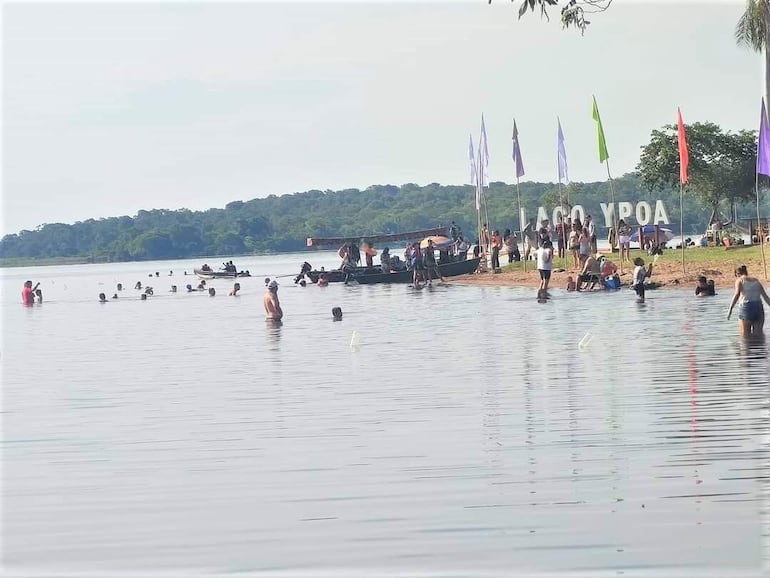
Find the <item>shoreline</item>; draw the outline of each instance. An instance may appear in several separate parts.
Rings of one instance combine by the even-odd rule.
[[[654,266],[649,282],[658,284],[656,289],[679,289],[694,290],[700,275],[714,280],[717,291],[732,290],[734,281],[734,269],[740,265],[746,264],[750,274],[768,287],[770,283],[765,277],[760,247],[758,245],[739,251],[727,251],[721,248],[690,248],[685,250],[685,270],[682,272],[681,249],[667,249]],[[470,274],[451,278],[452,282],[465,285],[518,287],[535,289],[539,286],[540,280],[535,261],[528,261],[526,273],[522,263],[502,264],[501,273],[486,272]],[[550,283],[550,289],[566,288],[567,277],[572,276],[575,280],[578,272],[570,266],[571,262],[570,256],[567,268],[563,270],[563,260],[556,257]],[[627,288],[631,283],[634,266],[632,262],[625,261],[621,275],[619,261],[608,256],[617,266],[622,288]],[[641,257],[647,265],[653,261],[653,257],[637,251],[631,251],[631,259]],[[770,262],[770,247],[765,256]]]

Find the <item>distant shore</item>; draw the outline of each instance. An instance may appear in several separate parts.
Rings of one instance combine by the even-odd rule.
[[[750,274],[766,284],[760,246],[743,246],[734,249],[693,247],[685,249],[685,271],[682,270],[681,249],[666,249],[654,266],[650,281],[656,283],[662,288],[694,289],[698,277],[702,275],[714,280],[717,290],[732,291],[734,280],[734,269],[743,264],[747,265]],[[541,280],[534,261],[527,262],[527,273],[521,263],[506,264],[501,258],[502,273],[480,273],[451,278],[452,283],[486,286],[506,286],[536,288]],[[576,278],[578,272],[572,266],[571,255],[567,260],[567,267],[562,270],[564,262],[562,258],[555,258],[550,287],[554,289],[566,287],[568,275]],[[620,264],[617,251],[613,256],[607,255],[617,267],[623,285],[630,285],[634,266],[630,261],[623,264],[623,274],[620,273]],[[631,250],[631,260],[639,256],[648,264],[652,263],[654,258],[638,250]],[[770,245],[765,245],[765,254],[770,274]]]

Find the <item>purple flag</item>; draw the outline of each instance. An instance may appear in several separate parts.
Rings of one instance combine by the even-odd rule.
[[[559,118],[557,116],[558,130],[558,173],[559,181],[565,184],[569,184],[566,153],[565,147],[564,136]]]
[[[471,184],[475,185],[477,182],[477,168],[474,156],[474,148],[472,139],[472,135],[470,135],[469,148],[469,156],[471,175]]]
[[[518,138],[518,132],[516,122],[514,119],[513,132],[513,159],[515,163],[516,167],[516,174],[517,178],[522,177],[525,173],[522,160]]]
[[[770,177],[770,128],[768,121],[767,112],[765,106],[764,98],[762,98],[760,126],[757,151],[757,174],[762,174]]]

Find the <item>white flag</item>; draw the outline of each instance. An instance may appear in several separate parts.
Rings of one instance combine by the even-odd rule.
[[[488,172],[489,157],[486,131],[485,126],[484,117],[482,113],[481,126],[481,134],[479,144],[479,169],[480,181],[482,186],[487,186],[489,177]]]

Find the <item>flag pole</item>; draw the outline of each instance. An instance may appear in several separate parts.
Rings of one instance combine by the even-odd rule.
[[[609,155],[607,150],[605,137],[595,96],[592,96],[593,104],[592,116],[597,124],[597,131],[599,150],[599,161],[606,163],[611,198],[610,232],[614,232],[614,237],[619,247],[619,255],[620,273],[623,274],[623,268],[622,249],[619,242],[619,237],[615,215],[616,210],[615,201],[614,184],[611,176],[609,160]],[[610,249],[610,253],[614,258],[614,248],[611,243]],[[608,234],[608,241],[610,236]]]
[[[523,238],[523,233],[522,210],[520,192],[519,181],[519,177],[517,174],[516,181],[516,186],[518,206],[518,213],[520,229],[519,232],[521,236],[522,245],[522,249],[524,248],[523,245],[524,241]],[[524,272],[527,273],[527,259],[523,259],[523,255],[521,255],[521,259],[523,263]],[[517,243],[518,246],[518,240]]]
[[[567,251],[565,235],[565,220],[563,214],[564,206],[562,190],[562,184],[560,180],[558,185],[559,193],[559,200],[561,212],[560,213],[562,221],[562,226],[561,233],[555,232],[561,235],[561,239],[557,239],[557,248],[560,241],[563,249],[563,268],[567,271]],[[554,222],[554,228],[556,225]]]
[[[686,275],[685,254],[685,244],[683,228],[683,190],[684,186],[680,178],[680,231],[681,251],[682,273]]]
[[[609,158],[605,159],[611,196],[611,207],[612,205],[610,220],[610,229],[615,231],[615,240],[618,242],[619,250],[620,275],[624,274],[623,267],[622,250],[618,238],[618,232],[616,224],[615,213],[616,209],[615,202],[614,186],[610,171]],[[612,257],[614,257],[614,248],[611,244],[610,248]]]
[[[516,183],[516,189],[518,204],[519,225],[522,244],[522,250],[524,249],[523,224],[520,189],[520,177],[525,174],[518,139],[518,132],[515,119],[514,117],[513,134],[512,138],[513,142],[513,148],[512,157],[515,165]],[[523,262],[523,267],[525,274],[527,270],[527,259],[521,259],[521,252],[520,254],[520,258]],[[518,247],[518,239],[516,243]]]
[[[760,237],[761,222],[760,203],[760,197],[759,192],[758,181],[759,173],[757,172],[755,179],[756,203],[758,223],[757,224],[757,235],[758,241],[760,245],[763,265],[764,276],[766,281],[768,280],[767,268],[765,255],[764,248],[764,239]]]
[[[682,119],[681,110],[678,106],[677,111],[677,143],[679,151],[680,163],[680,236],[682,255],[681,254],[682,266],[682,273],[686,275],[685,251],[686,247],[684,235],[683,224],[684,213],[683,206],[683,197],[684,185],[688,182],[687,169],[689,162],[689,154],[686,142],[686,128]]]

